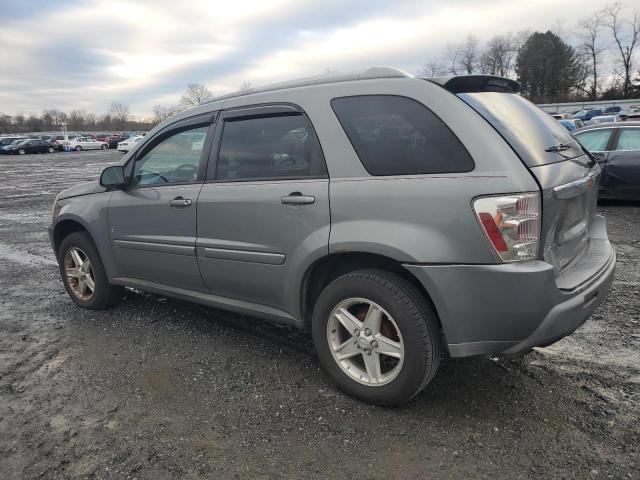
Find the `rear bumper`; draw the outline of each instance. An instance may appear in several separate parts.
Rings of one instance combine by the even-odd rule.
[[[552,265],[542,261],[535,261],[518,264],[476,265],[405,265],[421,282],[430,294],[441,320],[450,355],[454,358],[486,354],[501,354],[516,356],[526,353],[536,346],[546,346],[568,335],[581,326],[605,298],[612,284],[616,262],[616,255],[609,242],[605,239],[606,245],[600,251],[603,256],[600,269],[573,290],[563,290],[558,287]]]

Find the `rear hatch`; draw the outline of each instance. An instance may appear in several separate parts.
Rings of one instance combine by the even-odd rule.
[[[540,253],[543,259],[554,266],[558,287],[569,290],[575,288],[604,266],[608,259],[593,250],[602,250],[599,239],[608,244],[604,223],[596,219],[598,165],[586,153],[562,125],[545,112],[516,93],[519,89],[517,82],[497,77],[483,76],[470,76],[434,80],[455,94],[483,117],[507,142],[533,175],[540,186],[542,199],[542,220]]]

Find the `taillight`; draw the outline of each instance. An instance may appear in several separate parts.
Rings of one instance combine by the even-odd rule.
[[[473,207],[480,225],[496,253],[503,261],[508,262],[531,260],[537,258],[540,233],[541,209],[539,192],[518,194],[481,197],[474,200]]]

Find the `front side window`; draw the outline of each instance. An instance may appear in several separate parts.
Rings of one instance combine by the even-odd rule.
[[[474,162],[460,141],[446,125],[433,112],[417,101],[405,97],[386,95],[370,95],[332,99],[331,105],[347,136],[366,170],[373,175],[402,175],[467,172],[473,170]]]
[[[132,185],[159,185],[166,184],[192,182],[197,180],[202,158],[202,152],[209,126],[202,126],[186,130],[183,130],[169,136],[153,147],[135,162],[134,173],[132,180]]]
[[[580,144],[587,150],[591,152],[600,152],[605,151],[612,131],[611,129],[598,129],[596,130],[591,130],[579,133],[575,135]]]
[[[311,178],[326,176],[326,169],[319,143],[307,119],[302,115],[284,115],[278,116],[232,120],[226,121],[223,129],[215,178],[219,180],[235,181],[264,179]]]
[[[640,128],[622,128],[620,132],[617,144],[616,150],[640,150]]]

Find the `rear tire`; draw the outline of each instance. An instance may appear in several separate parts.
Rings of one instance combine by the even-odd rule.
[[[70,234],[62,240],[58,253],[59,268],[65,288],[73,301],[80,307],[97,310],[111,306],[121,300],[124,288],[109,284],[107,275],[95,244],[87,232],[79,231]],[[79,268],[78,263],[84,264],[84,260],[89,262],[85,272],[90,272],[90,277],[93,282],[93,292],[90,291],[90,284],[85,274],[84,283],[89,285],[81,290],[79,286],[78,273]],[[82,262],[75,261],[74,258],[81,260]],[[74,252],[79,256],[75,257]]]
[[[441,359],[441,338],[436,313],[418,289],[399,275],[380,270],[359,270],[339,277],[330,283],[321,293],[314,308],[312,323],[312,334],[319,361],[341,390],[365,402],[382,406],[398,405],[409,400],[421,391],[435,375]],[[356,336],[345,327],[345,314],[351,323],[354,317],[363,324],[352,323]],[[377,329],[364,328],[373,324],[366,319],[375,318],[376,312],[380,312]],[[377,364],[372,364],[372,358],[377,358]],[[369,375],[370,370],[377,373]]]
[[[47,153],[54,153],[55,151],[56,150],[52,147],[49,147],[47,151],[49,152]]]
[[[75,151],[82,151],[82,147],[80,146],[76,146],[75,149]]]
[[[26,150],[22,149],[19,149],[18,152],[19,155],[24,155],[26,154]]]
[[[103,150],[108,149],[108,145],[102,144],[101,146],[101,150]]]

